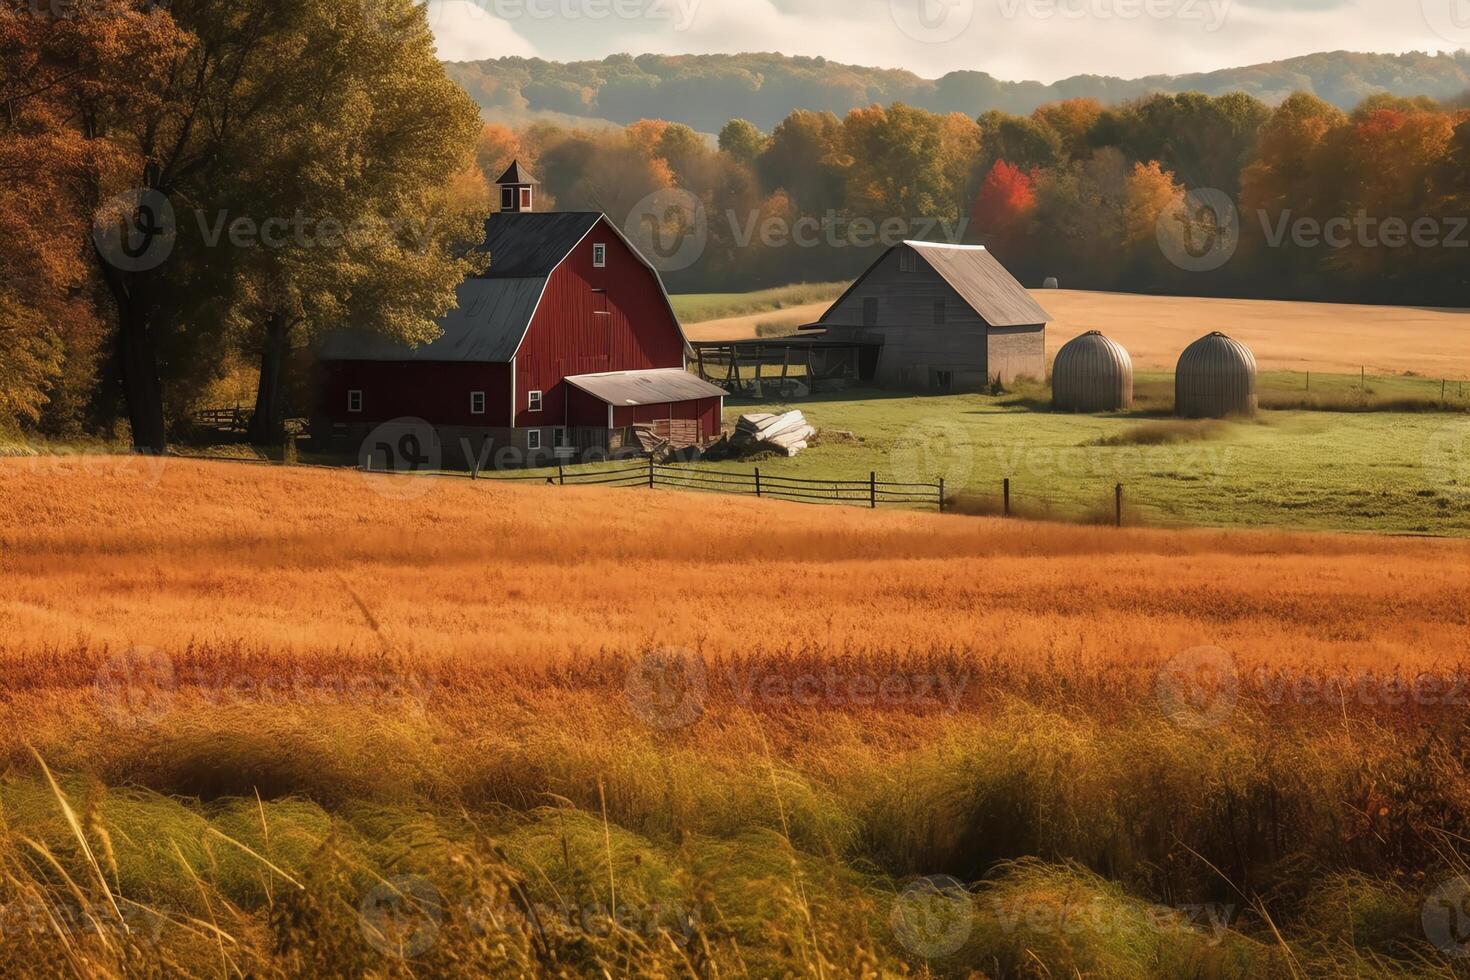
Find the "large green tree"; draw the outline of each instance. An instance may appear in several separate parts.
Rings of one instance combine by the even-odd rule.
[[[248,350],[259,357],[259,384],[249,432],[253,442],[270,445],[281,440],[286,405],[283,380],[289,351],[324,329],[344,325],[375,330],[403,343],[418,344],[438,336],[434,320],[453,305],[456,285],[483,266],[483,255],[472,250],[480,241],[487,204],[483,181],[466,182],[481,127],[473,101],[443,76],[424,18],[406,9],[390,31],[357,0],[298,0],[303,15],[281,68],[285,96],[237,131],[232,153],[245,163],[227,182],[226,193],[248,214],[250,234],[236,249],[236,299],[231,312]]]

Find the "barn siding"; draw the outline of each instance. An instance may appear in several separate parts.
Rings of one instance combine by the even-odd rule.
[[[603,218],[550,277],[539,307],[516,357],[516,426],[549,426],[566,424],[569,395],[563,377],[573,375],[684,366],[684,340],[658,281]],[[527,410],[529,391],[543,391],[543,411],[535,414]],[[607,245],[606,267],[595,268],[592,261],[593,244]]]
[[[1020,327],[988,328],[988,365],[990,376],[1000,378],[1003,383],[1010,383],[1021,377],[1028,377],[1043,381],[1046,373],[1045,348],[1045,325]]]
[[[510,364],[454,362],[329,361],[318,363],[318,402],[314,416],[336,422],[377,424],[398,418],[421,418],[442,426],[493,427],[509,425]],[[472,391],[486,391],[486,414],[472,415],[470,395]],[[348,391],[354,389],[363,390],[363,412],[348,413]]]

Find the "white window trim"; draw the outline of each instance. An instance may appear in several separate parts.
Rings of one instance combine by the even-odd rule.
[[[531,451],[538,451],[542,449],[541,430],[532,428],[527,431],[527,448]]]
[[[542,390],[533,390],[528,393],[528,412],[539,412],[543,411],[544,397]]]
[[[486,414],[487,400],[487,394],[483,391],[472,391],[470,394],[470,411],[472,415],[482,415]]]
[[[363,410],[363,393],[362,389],[350,389],[348,392],[348,404],[347,409],[349,413],[361,413]]]
[[[597,268],[606,268],[607,246],[603,243],[594,243],[593,248],[593,265]]]

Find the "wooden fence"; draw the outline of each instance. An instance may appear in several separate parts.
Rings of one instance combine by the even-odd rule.
[[[646,463],[612,462],[609,469],[570,471],[559,465],[555,473],[530,476],[509,476],[477,472],[469,473],[470,479],[577,486],[613,486],[654,489],[665,488],[714,492],[755,497],[817,503],[835,503],[875,508],[888,505],[933,506],[943,513],[945,506],[945,484],[942,478],[932,483],[880,481],[874,472],[865,480],[813,480],[764,473],[758,468],[745,472],[655,462],[650,458]]]

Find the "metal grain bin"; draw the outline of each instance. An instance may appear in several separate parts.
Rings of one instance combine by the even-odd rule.
[[[1088,413],[1128,410],[1133,404],[1133,369],[1130,355],[1121,345],[1094,330],[1073,339],[1058,351],[1053,366],[1053,406],[1056,410]]]
[[[1049,277],[1044,280],[1043,288],[1049,290],[1054,290],[1059,288],[1059,280],[1055,277]]]
[[[1258,373],[1255,358],[1249,348],[1219,332],[1213,332],[1188,346],[1181,355],[1176,370],[1176,415],[1190,418],[1221,418],[1231,415],[1252,415],[1258,409]]]

